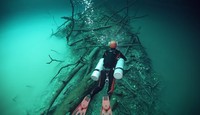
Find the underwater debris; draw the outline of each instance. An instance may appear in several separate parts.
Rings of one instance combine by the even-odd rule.
[[[29,85],[24,86],[28,88],[33,88],[33,86]]]
[[[54,59],[50,56],[52,55],[48,55],[51,60],[48,62],[45,63],[47,64],[51,64],[53,62],[65,62],[60,60]]]
[[[18,96],[16,96],[13,98],[12,99],[13,102],[17,102]]]

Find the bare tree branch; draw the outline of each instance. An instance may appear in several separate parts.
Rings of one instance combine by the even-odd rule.
[[[105,23],[104,25],[108,25],[107,24],[111,19],[112,17],[121,12],[125,9],[126,9],[131,6],[135,4],[136,0],[135,1],[125,7],[124,7],[112,14],[109,18]]]
[[[90,29],[75,29],[72,31],[79,31],[86,32],[93,31],[97,31],[110,28],[113,26],[104,26],[102,27]]]
[[[67,43],[68,45],[69,43],[69,38],[71,35],[73,31],[75,22],[74,19],[74,7],[73,0],[70,0],[70,5],[71,3],[72,10],[71,23],[71,29],[69,33],[68,33],[66,37]]]
[[[50,64],[55,61],[56,62],[65,62],[60,60],[54,59],[49,55],[48,55],[51,60],[52,61],[50,61],[45,64]]]

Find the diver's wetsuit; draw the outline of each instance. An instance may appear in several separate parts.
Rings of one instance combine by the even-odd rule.
[[[114,48],[110,48],[109,50],[106,50],[103,56],[104,60],[104,68],[101,72],[101,75],[98,82],[98,86],[97,86],[92,90],[90,94],[91,98],[100,91],[102,90],[105,84],[106,77],[108,74],[109,83],[108,92],[107,90],[108,95],[111,95],[114,89],[115,78],[113,77],[114,71],[114,69],[119,58],[123,58],[126,61],[127,60],[125,56],[118,50]]]

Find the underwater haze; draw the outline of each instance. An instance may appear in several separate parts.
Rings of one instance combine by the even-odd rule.
[[[47,86],[52,77],[56,74],[60,67],[60,63],[56,62],[51,64],[47,64],[50,60],[49,55],[66,63],[74,62],[73,57],[75,57],[66,43],[66,39],[59,39],[51,36],[53,30],[57,30],[55,29],[65,21],[59,17],[66,16],[71,16],[71,7],[68,0],[62,0],[58,1],[52,0],[2,0],[0,4],[1,13],[0,40],[0,102],[0,115],[27,115],[27,111],[31,111],[34,103],[42,92]],[[199,16],[198,3],[193,0],[138,0],[135,7],[129,11],[134,13],[137,9],[137,15],[147,15],[147,17],[138,19],[132,23],[132,25],[136,32],[139,28],[139,37],[142,44],[145,47],[149,57],[152,61],[153,68],[164,77],[167,87],[166,92],[162,94],[163,101],[172,106],[171,107],[167,114],[174,115],[177,113],[184,113],[186,109],[195,115],[199,110],[200,103],[199,80],[199,61],[200,57],[199,50],[200,46],[199,43]],[[109,0],[112,9],[119,9],[124,2],[123,0]],[[93,2],[99,2],[102,0],[95,0]]]
[[[0,64],[1,62],[0,73],[0,87],[1,91],[0,96],[1,100],[0,115],[26,115],[28,110],[31,110],[33,103],[37,100],[37,96],[44,90],[52,77],[55,74],[59,67],[58,63],[45,64],[50,61],[49,55],[55,58],[68,61],[68,63],[73,60],[68,58],[68,55],[71,55],[67,48],[66,41],[65,39],[57,39],[50,37],[53,29],[57,28],[57,24],[61,24],[63,20],[60,20],[60,17],[64,15],[70,15],[61,8],[52,9],[44,8],[49,6],[48,4],[40,6],[40,1],[31,1],[23,1],[15,1],[5,2],[5,8],[3,14],[0,16],[4,16],[1,21],[0,53],[1,57]],[[58,53],[53,52],[55,49]],[[37,9],[37,7],[41,7],[41,9]],[[47,1],[43,3],[49,3]],[[0,4],[3,5],[3,3]]]

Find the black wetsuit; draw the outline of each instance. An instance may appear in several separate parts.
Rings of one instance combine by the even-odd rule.
[[[114,71],[114,69],[119,58],[123,58],[126,61],[127,60],[125,56],[118,50],[114,48],[112,48],[110,49],[105,51],[104,56],[103,54],[104,62],[104,68],[101,72],[101,75],[99,79],[98,84],[91,92],[90,94],[91,98],[100,91],[102,90],[105,84],[106,76],[108,76],[109,81],[109,85],[107,93],[109,94],[107,95],[111,95],[114,89],[114,87],[115,79],[113,75]]]

